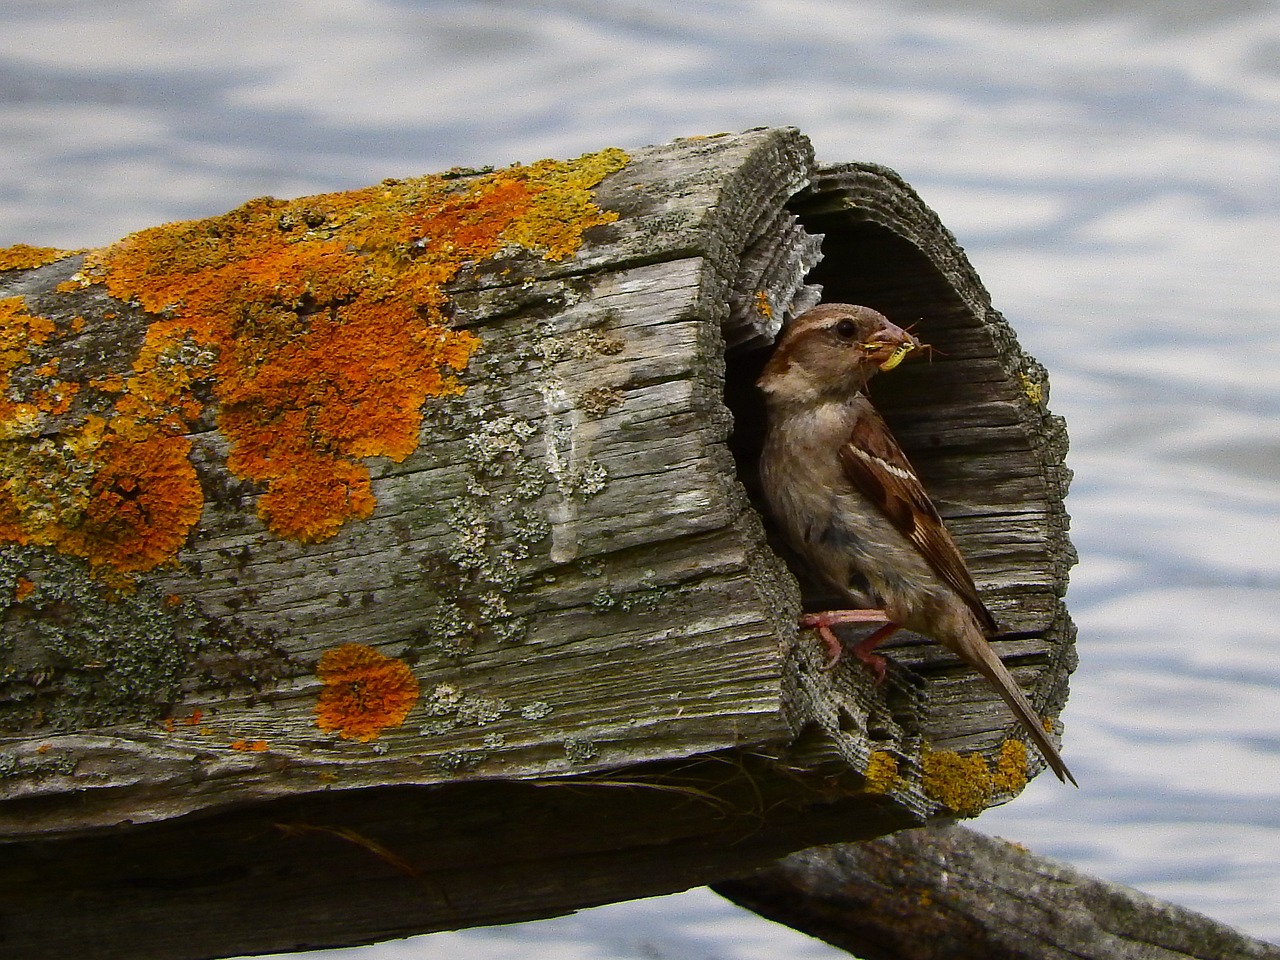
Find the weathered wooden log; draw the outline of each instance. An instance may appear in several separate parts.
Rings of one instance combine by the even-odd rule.
[[[754,875],[718,884],[716,890],[740,905],[869,960],[966,960],[977,956],[994,960],[1139,960],[1191,958],[1222,960],[1280,960],[1280,948],[1247,936],[1208,917],[1125,886],[1084,875],[1068,865],[1034,854],[1017,845],[953,825],[908,830],[876,841],[814,849],[794,854]]]
[[[995,645],[1047,717],[1058,714],[1072,664],[1072,627],[1061,599],[1072,556],[1063,509],[1065,431],[1044,406],[1045,372],[1022,352],[950,235],[900,178],[872,165],[818,168],[798,132],[772,128],[496,171],[459,171],[293,201],[258,199],[222,217],[146,230],[105,249],[76,253],[17,247],[0,252],[0,746],[0,931],[25,957],[70,956],[91,942],[94,957],[202,957],[344,943],[533,917],[710,882],[813,844],[872,837],[1009,799],[1037,769],[990,689],[936,646],[906,635],[883,688],[854,666],[823,672],[818,644],[794,628],[801,597],[754,510],[754,457],[763,430],[752,382],[778,326],[817,297],[866,303],[917,329],[938,353],[877,380],[877,398],[945,513],[1005,634]]]

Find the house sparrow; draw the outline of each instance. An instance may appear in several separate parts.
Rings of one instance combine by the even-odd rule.
[[[883,680],[884,658],[873,652],[876,645],[903,626],[938,641],[982,674],[1000,694],[1060,780],[1076,784],[1036,713],[986,639],[998,629],[995,620],[979,598],[972,576],[913,468],[863,390],[878,370],[891,370],[923,343],[868,307],[830,303],[811,309],[790,322],[756,384],[765,394],[769,425],[759,467],[764,495],[781,532],[817,576],[859,608],[806,615],[800,625],[816,628],[828,647],[832,667],[843,651],[831,625],[854,622],[884,623],[853,650]]]

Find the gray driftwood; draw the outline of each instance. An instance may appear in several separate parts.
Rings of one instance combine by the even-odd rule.
[[[1250,938],[1203,915],[1128,887],[1088,876],[1063,863],[1037,855],[1017,845],[957,826],[935,826],[901,832],[880,840],[808,850],[790,856],[755,875],[718,884],[715,890],[742,906],[828,942],[866,960],[1137,960],[1280,960],[1280,947]]]
[[[564,261],[523,253],[469,268],[447,288],[453,322],[484,339],[455,399],[426,401],[420,447],[404,461],[370,460],[377,510],[318,545],[273,537],[254,514],[259,488],[229,474],[212,406],[192,438],[207,505],[174,564],[143,573],[133,592],[111,593],[76,559],[36,545],[0,544],[0,839],[0,937],[13,956],[181,959],[364,942],[434,930],[525,919],[712,882],[813,844],[870,838],[1009,799],[1029,771],[1007,747],[1014,723],[986,685],[938,647],[907,635],[893,649],[889,682],[879,689],[854,664],[824,673],[818,643],[794,628],[802,597],[754,508],[754,463],[763,425],[751,382],[781,321],[823,296],[877,307],[939,348],[933,358],[883,376],[877,399],[928,483],[1006,632],[996,645],[1043,714],[1055,718],[1065,699],[1074,632],[1061,599],[1073,555],[1066,534],[1063,424],[1046,411],[1045,371],[1023,353],[950,234],[898,176],[874,165],[815,166],[807,139],[790,129],[765,129],[644,148],[592,191],[597,205],[618,214]],[[58,374],[67,380],[123,373],[151,315],[71,281],[84,262],[76,256],[0,275],[0,298],[22,296],[30,312],[86,319]],[[317,662],[323,652],[356,641],[410,666],[422,693],[404,722],[363,743],[316,728]],[[69,428],[75,406],[45,424],[50,436]]]

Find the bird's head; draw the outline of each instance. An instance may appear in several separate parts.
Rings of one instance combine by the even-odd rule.
[[[812,402],[827,398],[844,398],[860,390],[875,373],[894,369],[910,353],[928,347],[910,332],[894,324],[877,311],[864,306],[830,303],[817,306],[795,318],[785,329],[757,384],[774,403]]]

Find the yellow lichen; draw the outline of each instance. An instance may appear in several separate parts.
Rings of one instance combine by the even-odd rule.
[[[466,266],[524,250],[549,260],[563,260],[579,250],[584,231],[617,219],[595,205],[590,189],[628,162],[622,151],[608,150],[568,162],[544,161],[467,178],[436,175],[288,201],[260,197],[221,217],[155,227],[90,254],[75,284],[100,283],[116,298],[136,303],[154,316],[130,371],[108,373],[82,386],[109,395],[110,411],[41,438],[42,417],[67,415],[76,401],[76,385],[54,379],[56,356],[40,360],[47,379],[11,398],[8,374],[33,360],[29,347],[56,336],[53,321],[29,315],[21,298],[0,300],[0,442],[0,495],[0,540],[51,545],[118,574],[133,574],[174,559],[204,503],[186,439],[204,412],[199,396],[213,395],[218,426],[228,441],[227,469],[262,486],[257,509],[267,527],[280,536],[311,543],[332,537],[348,521],[369,516],[375,505],[366,458],[381,456],[400,462],[417,448],[425,400],[462,392],[456,376],[481,344],[477,335],[450,327],[446,285]],[[75,317],[63,335],[77,332],[84,322]]]
[[[77,252],[48,247],[39,247],[22,244],[17,244],[7,247],[0,248],[0,271],[31,269],[62,259]]]
[[[1030,377],[1027,373],[1023,372],[1018,374],[1018,378],[1029,401],[1034,405],[1039,405],[1043,402],[1044,394],[1044,387],[1042,383]]]
[[[1027,783],[1027,747],[1021,740],[1011,738],[1003,741],[992,777],[994,791],[998,793],[1015,794],[1024,789]]]
[[[994,796],[1016,794],[1027,784],[1027,761],[1026,746],[1022,741],[1011,738],[1003,742],[993,770],[980,754],[962,754],[951,752],[927,752],[923,758],[923,786],[926,794],[963,816],[976,816],[989,806]]]
[[[981,755],[929,751],[922,758],[924,793],[961,815],[969,817],[976,816],[988,807],[992,794],[991,772]]]
[[[883,794],[893,787],[898,778],[898,764],[896,758],[890,753],[883,751],[875,751],[869,757],[865,773],[867,791],[871,793]]]
[[[324,683],[315,708],[316,721],[321,730],[335,731],[343,738],[366,742],[377,738],[382,730],[402,724],[419,697],[419,681],[403,661],[387,657],[370,646],[352,643],[327,651],[317,664],[316,675]]]

